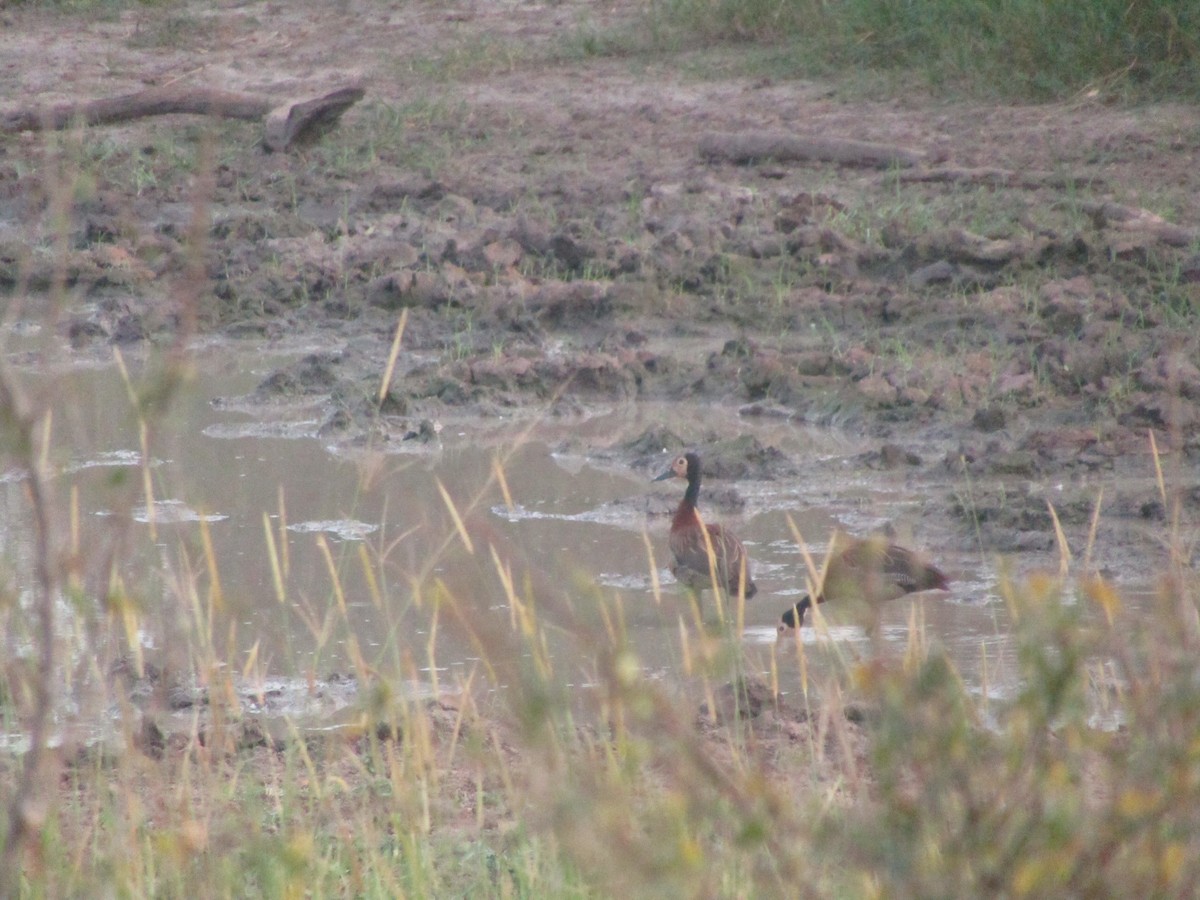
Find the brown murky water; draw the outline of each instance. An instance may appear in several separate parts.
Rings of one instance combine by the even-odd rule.
[[[736,529],[751,552],[760,593],[745,606],[742,638],[748,670],[777,675],[785,691],[799,689],[797,651],[791,640],[776,644],[777,617],[804,589],[804,565],[788,517],[818,555],[835,524],[860,533],[889,522],[936,558],[954,580],[952,592],[890,605],[882,631],[889,652],[903,653],[914,621],[927,639],[947,646],[971,688],[1002,695],[1013,678],[1008,615],[993,591],[995,575],[988,560],[938,548],[951,527],[920,519],[923,485],[893,474],[850,472],[841,462],[865,448],[836,430],[808,429],[780,420],[744,420],[734,410],[631,405],[574,418],[447,421],[436,444],[392,440],[373,448],[339,448],[317,436],[319,411],[299,405],[249,413],[235,399],[254,387],[277,361],[220,347],[197,354],[195,373],[156,432],[149,471],[155,501],[146,507],[138,427],[123,378],[114,364],[57,371],[41,366],[25,375],[32,390],[52,388],[60,397],[51,434],[60,486],[78,485],[81,541],[86,553],[121,534],[131,551],[120,572],[144,610],[143,637],[150,653],[170,643],[179,623],[207,610],[209,582],[201,526],[209,532],[223,596],[210,631],[215,646],[233,646],[249,672],[280,683],[354,669],[356,655],[376,670],[420,688],[464,684],[495,653],[528,654],[523,644],[481,651],[458,624],[463,616],[480,630],[510,635],[516,616],[498,571],[511,571],[518,595],[545,626],[545,654],[560,682],[582,689],[595,681],[597,640],[622,628],[647,673],[663,677],[686,673],[697,652],[701,630],[666,568],[667,515],[682,490],[678,482],[650,484],[651,474],[611,460],[607,450],[661,422],[686,435],[701,420],[707,429],[747,431],[799,461],[807,475],[786,481],[740,483],[746,506],[739,514],[708,513]],[[806,629],[801,637],[814,670],[868,647],[862,631],[835,621],[825,634]],[[17,561],[30,557],[20,477],[5,475],[3,552]],[[442,494],[443,487],[473,544],[469,553]],[[506,477],[508,499],[493,476],[498,461]],[[708,596],[707,628],[721,627]],[[199,605],[187,603],[188,586],[194,586]],[[274,566],[267,528],[276,542]]]

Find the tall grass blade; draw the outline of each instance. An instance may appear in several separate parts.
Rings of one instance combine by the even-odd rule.
[[[377,397],[377,402],[381,404],[387,395],[397,361],[410,310],[406,307],[401,311],[390,349]]]

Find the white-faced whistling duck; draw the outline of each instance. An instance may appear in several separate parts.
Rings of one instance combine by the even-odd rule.
[[[891,543],[885,536],[879,535],[863,539],[857,539],[837,530],[833,535],[821,585],[815,603],[832,601],[841,604],[864,606],[873,612],[878,604],[921,591],[947,588],[948,580],[942,572],[912,551]],[[783,613],[779,632],[802,626],[805,615],[815,601],[806,593],[799,602]]]
[[[690,452],[675,458],[669,467],[653,480],[658,481],[674,477],[685,479],[688,486],[674,516],[670,531],[669,546],[675,561],[670,570],[679,582],[696,593],[713,587],[714,573],[717,586],[733,597],[743,593],[746,598],[754,597],[757,589],[750,572],[749,560],[741,541],[729,531],[716,524],[702,523],[696,509],[701,482],[701,463],[698,454]],[[712,564],[710,568],[709,545],[712,553]]]

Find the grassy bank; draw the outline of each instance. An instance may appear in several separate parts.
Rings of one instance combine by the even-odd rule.
[[[402,63],[443,76],[473,72],[506,71],[518,66],[607,55],[657,56],[663,49],[686,50],[701,44],[739,46],[739,65],[748,72],[781,77],[818,76],[871,84],[873,91],[895,95],[912,85],[949,94],[1013,100],[1047,100],[1094,92],[1110,99],[1147,100],[1200,98],[1200,12],[1190,0],[1071,0],[1050,4],[1034,0],[730,0],[652,0],[632,26],[598,27],[586,11],[556,42],[538,48],[491,34],[465,43],[449,37],[431,55]],[[134,47],[174,47],[214,38],[206,19],[182,3],[164,0],[130,41]],[[126,0],[51,0],[41,5],[89,18],[114,19],[131,7]]]
[[[652,14],[661,25],[716,42],[735,41],[755,43],[773,48],[768,58],[778,71],[799,74],[850,74],[866,70],[915,75],[927,85],[944,91],[992,97],[1050,99],[1093,89],[1112,95],[1151,98],[1200,96],[1200,12],[1187,0],[1096,0],[1048,4],[1034,0],[972,0],[922,0],[902,3],[888,0],[659,0]]]

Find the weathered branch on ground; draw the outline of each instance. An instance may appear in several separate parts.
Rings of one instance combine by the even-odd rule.
[[[91,126],[111,124],[167,114],[193,114],[264,122],[264,146],[273,151],[286,149],[299,141],[314,137],[332,127],[344,111],[364,96],[363,86],[354,83],[317,96],[280,101],[277,97],[176,84],[153,88],[127,95],[84,101],[73,101],[47,106],[27,106],[0,112],[0,133],[14,133],[23,131],[60,130],[76,124]]]
[[[953,228],[934,232],[922,237],[918,244],[923,257],[994,268],[1017,262],[1033,263],[1055,247],[1054,241],[1043,235],[1013,238],[991,239],[960,228]]]
[[[770,160],[778,162],[794,161],[832,162],[839,165],[875,168],[909,168],[921,164],[925,157],[919,152],[903,147],[854,140],[803,135],[774,131],[750,132],[741,133],[711,133],[701,137],[698,146],[700,155],[707,161],[721,161],[744,165]]]
[[[980,185],[1010,188],[1039,189],[1043,188],[1072,189],[1088,186],[1094,187],[1103,184],[1103,180],[1095,176],[1081,176],[1035,171],[1019,172],[991,167],[970,168],[940,167],[928,169],[922,168],[898,174],[899,180],[904,183],[943,183]]]
[[[1101,230],[1108,229],[1128,235],[1144,235],[1160,243],[1179,248],[1189,247],[1200,238],[1200,233],[1195,229],[1173,224],[1146,209],[1127,206],[1110,201],[1089,202],[1082,203],[1082,208],[1090,215],[1096,227]]]

